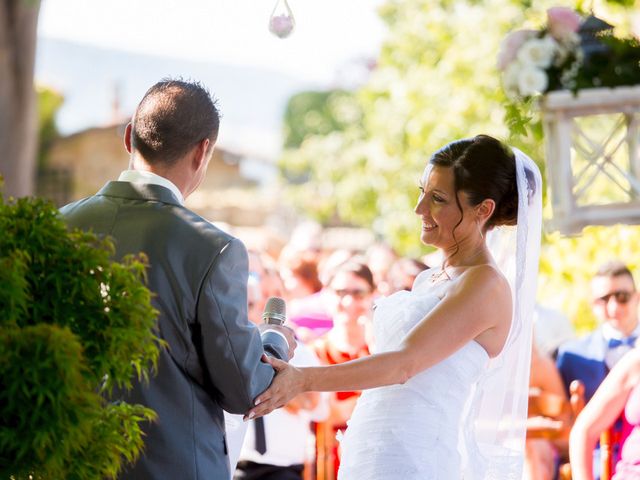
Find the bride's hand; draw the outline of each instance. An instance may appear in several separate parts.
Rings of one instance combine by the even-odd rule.
[[[265,355],[264,361],[272,366],[277,373],[268,389],[259,395],[255,400],[255,407],[250,410],[244,417],[245,420],[259,417],[268,414],[273,410],[281,407],[288,403],[295,396],[303,392],[303,373],[301,369],[295,367],[290,364],[275,358]]]

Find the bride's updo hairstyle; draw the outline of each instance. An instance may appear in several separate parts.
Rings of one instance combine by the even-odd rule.
[[[497,226],[508,225],[513,225],[517,224],[518,202],[518,195],[516,178],[515,155],[508,147],[499,141],[487,135],[479,135],[472,138],[455,141],[446,145],[431,156],[430,163],[437,166],[452,168],[454,175],[454,186],[456,193],[462,191],[466,193],[471,206],[479,205],[484,199],[492,199],[495,203],[495,209],[485,226],[487,230]],[[456,202],[462,214],[462,207],[457,194]]]

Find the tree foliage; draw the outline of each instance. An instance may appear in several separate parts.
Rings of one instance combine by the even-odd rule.
[[[154,419],[154,413],[145,407],[123,403],[108,403],[101,394],[108,395],[114,387],[129,388],[133,377],[147,378],[149,369],[157,361],[159,340],[153,333],[157,313],[150,304],[151,293],[144,285],[146,263],[143,257],[126,257],[121,264],[110,261],[114,250],[112,242],[80,231],[70,233],[53,205],[43,200],[23,198],[6,204],[0,196],[0,367],[0,473],[2,478],[73,478],[82,479],[115,478],[123,459],[132,461],[142,449],[142,435],[138,422]]]
[[[58,92],[50,88],[41,86],[37,88],[38,110],[38,167],[41,168],[46,165],[46,158],[49,149],[53,143],[59,136],[58,128],[57,127],[55,117],[59,109],[62,105],[64,101],[64,97]]]
[[[546,22],[546,8],[559,5],[557,1],[490,0],[483,2],[468,0],[388,0],[379,11],[388,28],[388,35],[368,83],[347,100],[359,102],[363,120],[320,136],[308,129],[299,147],[287,146],[280,162],[288,176],[297,180],[287,191],[291,203],[325,224],[345,223],[373,229],[377,235],[389,241],[402,253],[412,255],[424,253],[419,237],[420,223],[413,210],[418,194],[418,180],[431,154],[443,145],[455,139],[486,133],[508,141],[535,159],[545,175],[541,124],[533,112],[536,105],[530,105],[530,119],[505,111],[506,102],[496,64],[500,43],[509,31],[522,28],[538,28]],[[564,309],[579,327],[586,329],[593,325],[588,299],[588,282],[600,261],[614,257],[633,263],[629,250],[640,238],[637,227],[591,227],[578,237],[563,238],[556,234],[545,235],[540,280],[540,298],[542,302]],[[619,3],[600,15],[620,25],[629,11],[624,9],[626,2]],[[286,118],[289,125],[301,122],[298,114]],[[575,4],[559,2],[572,8]]]
[[[358,103],[351,92],[343,90],[332,90],[330,91],[314,91],[302,92],[291,97],[286,108],[284,122],[284,148],[298,148],[307,137],[315,135],[321,136],[338,131],[343,131],[351,124],[361,122],[362,112]]]
[[[521,3],[508,0],[491,0],[487,2],[457,1],[396,0],[387,2],[379,11],[389,28],[389,33],[369,82],[354,95],[362,111],[362,121],[350,124],[346,129],[324,135],[308,135],[299,148],[286,149],[281,162],[287,172],[295,171],[308,181],[291,189],[292,202],[323,222],[337,221],[373,228],[377,234],[390,240],[401,251],[415,255],[421,251],[418,237],[419,223],[412,211],[417,197],[417,183],[429,155],[448,141],[483,132],[505,138],[508,132],[503,123],[503,96],[495,64],[495,59],[501,39],[511,29],[525,21],[525,11]],[[287,124],[299,124],[299,118],[288,120]]]

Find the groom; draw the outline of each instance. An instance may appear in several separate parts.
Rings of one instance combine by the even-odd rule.
[[[145,252],[149,259],[148,286],[154,293],[154,307],[159,310],[158,334],[169,346],[161,350],[156,373],[148,383],[136,382],[131,391],[116,392],[115,397],[150,407],[159,415],[157,421],[145,426],[145,448],[139,460],[120,476],[127,479],[226,479],[231,477],[222,411],[241,414],[253,406],[253,399],[270,385],[274,372],[272,367],[260,360],[265,352],[285,360],[291,357],[296,342],[288,328],[268,326],[278,334],[265,336],[276,341],[261,341],[261,332],[266,326],[255,327],[247,320],[247,288],[248,266],[247,254],[243,244],[183,206],[183,202],[201,183],[212,155],[219,127],[219,114],[208,92],[197,83],[168,80],[159,82],[147,91],[125,132],[125,146],[130,155],[129,170],[124,171],[117,181],[108,182],[96,195],[66,206],[61,210],[69,225],[115,238],[116,258],[132,253]]]

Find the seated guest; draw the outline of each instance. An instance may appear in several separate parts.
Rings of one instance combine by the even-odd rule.
[[[372,307],[372,298],[375,287],[372,274],[367,265],[357,260],[352,259],[337,267],[329,281],[327,294],[328,307],[333,317],[333,327],[329,332],[315,341],[313,347],[321,363],[327,365],[337,364],[369,355],[369,349],[367,341]],[[323,445],[319,444],[319,462],[324,461],[329,478],[335,478],[339,464],[339,457],[336,432],[346,429],[346,422],[350,417],[360,392],[330,392],[330,415],[328,420],[318,425],[318,439],[324,439]]]
[[[555,477],[556,465],[558,458],[557,442],[566,442],[565,433],[570,421],[570,409],[568,401],[560,375],[552,359],[540,353],[535,342],[532,346],[532,357],[530,371],[530,394],[528,428],[525,456],[524,480],[551,480]],[[535,435],[539,430],[541,435]],[[547,434],[540,430],[547,430]]]
[[[415,279],[419,273],[427,269],[429,267],[419,260],[404,257],[395,261],[391,266],[386,277],[390,294],[402,290],[411,291]]]
[[[323,286],[319,277],[318,266],[319,256],[316,251],[306,251],[295,250],[290,247],[286,247],[281,253],[279,261],[280,267],[280,274],[285,289],[284,294],[287,304],[290,322],[298,337],[304,342],[310,341],[328,330],[331,326],[331,320],[325,311],[323,299],[321,292]]]
[[[295,251],[284,249],[280,258],[280,275],[283,281],[286,300],[292,300],[299,299],[318,292],[323,288],[318,275],[318,260],[315,255],[308,252]]]
[[[393,293],[392,289],[387,277],[389,270],[393,263],[397,261],[399,257],[393,248],[389,245],[382,242],[371,245],[367,250],[366,255],[366,262],[372,272],[378,295],[383,296],[387,296]]]
[[[536,304],[534,308],[533,318],[534,326],[534,337],[539,353],[555,360],[557,357],[559,347],[569,341],[576,337],[573,327],[569,318],[560,311]]]
[[[593,312],[602,324],[595,331],[583,338],[567,342],[559,348],[557,363],[566,388],[577,378],[585,384],[585,399],[588,401],[618,359],[631,348],[640,330],[638,323],[638,297],[633,276],[630,270],[620,262],[616,261],[602,265],[591,282]]]
[[[261,295],[257,297],[255,308],[261,316],[268,298],[273,296],[280,297],[284,297],[284,287],[276,265],[269,255],[263,252],[255,250],[249,250],[249,278],[250,282],[256,283],[260,289]]]
[[[640,349],[634,348],[615,365],[577,418],[570,435],[570,456],[572,476],[573,480],[590,480],[594,478],[592,467],[593,463],[593,451],[601,433],[612,426],[618,417],[624,412],[627,420],[633,427],[622,448],[620,461],[617,463],[613,480],[635,480],[640,478]]]
[[[606,264],[599,268],[591,283],[593,312],[602,323],[593,333],[581,339],[570,341],[560,347],[557,359],[557,365],[563,379],[565,388],[568,388],[573,380],[579,379],[585,386],[585,400],[588,402],[610,370],[623,355],[631,349],[640,331],[638,319],[638,295],[632,273],[627,266],[617,260]],[[616,433],[623,435],[625,428],[624,418],[615,425]],[[599,452],[596,452],[594,464],[595,476],[599,477]],[[614,464],[617,460],[619,452],[614,450]]]

